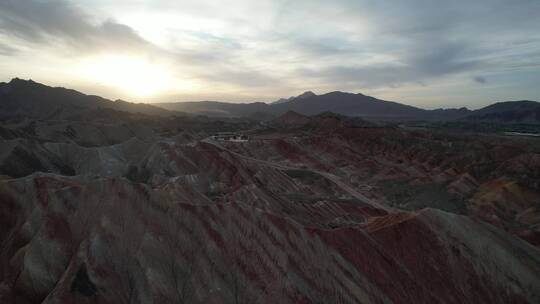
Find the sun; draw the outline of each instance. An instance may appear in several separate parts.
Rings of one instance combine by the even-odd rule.
[[[80,73],[90,80],[97,82],[103,85],[115,87],[134,97],[147,97],[156,95],[165,91],[172,85],[173,79],[172,75],[165,65],[152,62],[142,57],[121,55],[107,55],[91,57],[83,61],[80,65]]]

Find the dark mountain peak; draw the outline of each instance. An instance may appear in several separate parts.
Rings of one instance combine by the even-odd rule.
[[[291,101],[305,99],[313,97],[317,95],[311,91],[307,91],[297,96],[292,96],[288,98],[280,98],[279,100],[269,103],[272,104],[279,104],[286,103]]]
[[[525,100],[519,101],[512,101],[498,102],[472,112],[469,116],[465,117],[469,120],[482,121],[509,123],[519,123],[538,124],[540,121],[540,103],[535,101]]]
[[[507,101],[497,102],[485,108],[492,107],[499,107],[503,106],[507,107],[511,107],[532,106],[536,106],[540,105],[540,103],[536,101],[526,100],[520,100],[516,101]]]
[[[26,80],[19,78],[13,78],[6,86],[10,89],[17,94],[20,94],[20,97],[28,97],[27,94],[43,94],[46,96],[36,96],[39,98],[48,98],[71,99],[77,99],[81,98],[85,96],[96,98],[102,100],[107,100],[99,96],[90,95],[86,95],[78,91],[72,89],[61,87],[54,87],[50,86],[37,82],[36,82],[31,79]]]
[[[311,91],[307,91],[297,96],[296,99],[303,99],[312,97],[317,96],[316,94]]]
[[[12,79],[11,78],[10,84],[23,83],[35,83],[34,81],[30,79],[28,80],[23,79],[16,77]]]
[[[540,103],[535,101],[525,100],[521,100],[519,101],[509,101],[497,102],[476,111],[479,112],[483,112],[483,113],[495,111],[508,111],[523,110],[535,108],[540,107]]]
[[[2,83],[0,87],[0,117],[10,117],[14,115],[21,115],[36,118],[49,118],[53,117],[56,119],[70,117],[74,115],[78,115],[84,111],[93,110],[100,108],[104,108],[133,113],[141,113],[153,115],[173,115],[168,111],[151,105],[143,104],[136,104],[124,101],[113,102],[110,100],[97,96],[84,94],[78,91],[61,87],[52,87],[26,79],[14,78],[8,83]]]
[[[351,101],[363,102],[370,101],[377,101],[386,102],[388,101],[380,100],[371,96],[365,95],[361,93],[354,93],[339,91],[333,91],[322,95],[318,95],[324,99],[331,99],[335,100],[339,102],[344,100]]]
[[[357,94],[347,92],[337,91],[333,91],[322,95],[320,96],[353,96]]]
[[[10,79],[12,80],[8,83],[6,84],[9,85],[11,87],[24,87],[22,88],[31,87],[45,87],[45,86],[30,79],[27,80],[19,78],[15,77],[17,78]]]
[[[497,102],[493,104],[537,104],[540,102],[529,100],[517,100],[513,101],[507,101]]]
[[[418,108],[393,102],[381,100],[361,94],[350,93],[338,91],[334,91],[320,95],[314,95],[304,98],[295,98],[293,101],[276,104],[270,104],[270,110],[274,113],[278,114],[291,110],[307,115],[313,115],[327,111],[350,116],[373,117],[390,117],[395,118],[422,117],[426,111]]]

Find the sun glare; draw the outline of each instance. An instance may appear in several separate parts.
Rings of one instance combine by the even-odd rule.
[[[80,67],[82,74],[86,76],[89,80],[97,82],[103,85],[115,87],[134,97],[149,97],[163,92],[172,86],[173,78],[171,74],[164,65],[150,62],[144,58],[133,56],[110,55],[104,56],[92,57],[82,63]]]

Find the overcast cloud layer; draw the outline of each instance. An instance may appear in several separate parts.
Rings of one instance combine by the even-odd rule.
[[[358,92],[429,108],[463,106],[475,108],[497,101],[524,99],[540,100],[540,0],[463,0],[445,1],[423,0],[385,1],[368,0],[300,1],[224,1],[122,0],[116,1],[94,0],[69,1],[65,0],[0,0],[0,80],[6,81],[13,77],[31,78],[45,83],[70,87],[107,97],[143,101],[172,101],[209,99],[235,101],[269,101],[311,90],[320,93],[337,90]],[[93,73],[89,76],[81,72],[81,63],[92,65],[107,56],[137,58],[147,67],[159,66],[167,70],[157,95],[141,98]],[[148,74],[149,81],[156,81],[156,75]]]

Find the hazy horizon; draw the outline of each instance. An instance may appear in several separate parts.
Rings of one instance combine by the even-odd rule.
[[[269,102],[311,91],[320,94],[333,91],[359,93],[424,108],[479,108],[495,102],[511,100],[540,100],[540,31],[540,2],[527,0],[512,1],[492,0],[439,3],[422,0],[414,0],[391,4],[368,1],[282,1],[232,1],[225,6],[218,1],[114,1],[94,0],[70,1],[0,0],[0,80],[7,81],[15,77],[27,79],[53,86],[61,86],[108,98],[147,103],[207,100],[229,102]]]
[[[211,102],[234,103],[238,104],[259,103],[263,103],[270,104],[275,102],[282,98],[286,99],[292,97],[296,97],[308,91],[304,91],[294,95],[281,97],[274,100],[261,100],[251,99],[246,101],[224,100],[209,100],[205,99],[191,100],[176,100],[152,102],[148,102],[103,96],[96,94],[99,96],[108,99],[112,101],[121,100],[129,102],[138,103],[152,104],[167,103],[179,103],[186,102],[184,103],[197,102]],[[443,106],[439,107],[419,106],[417,107],[424,109],[430,110],[437,109],[441,109],[460,108],[464,107],[470,110],[476,110],[493,104],[498,102],[517,101],[522,101],[525,99],[516,100],[500,100],[489,102],[485,105],[480,106],[476,107],[465,106],[459,107],[447,107]],[[22,79],[23,80],[28,80],[36,82],[45,85],[53,87],[62,87],[68,89],[74,89],[74,88],[62,86],[56,86],[41,82],[34,79]],[[380,100],[384,100],[384,99],[372,95],[364,94],[361,92],[351,92],[339,91],[344,93],[359,94],[370,96],[376,98]],[[317,95],[322,95],[337,91],[319,92],[309,90]],[[386,100],[385,101],[395,102],[402,103],[402,104],[416,106],[397,100]],[[12,79],[4,81],[0,81],[1,82],[7,83],[16,78],[21,79],[21,77],[13,77]],[[77,90],[80,92],[87,95],[96,95],[88,92]],[[536,102],[540,102],[536,100],[531,100]]]

